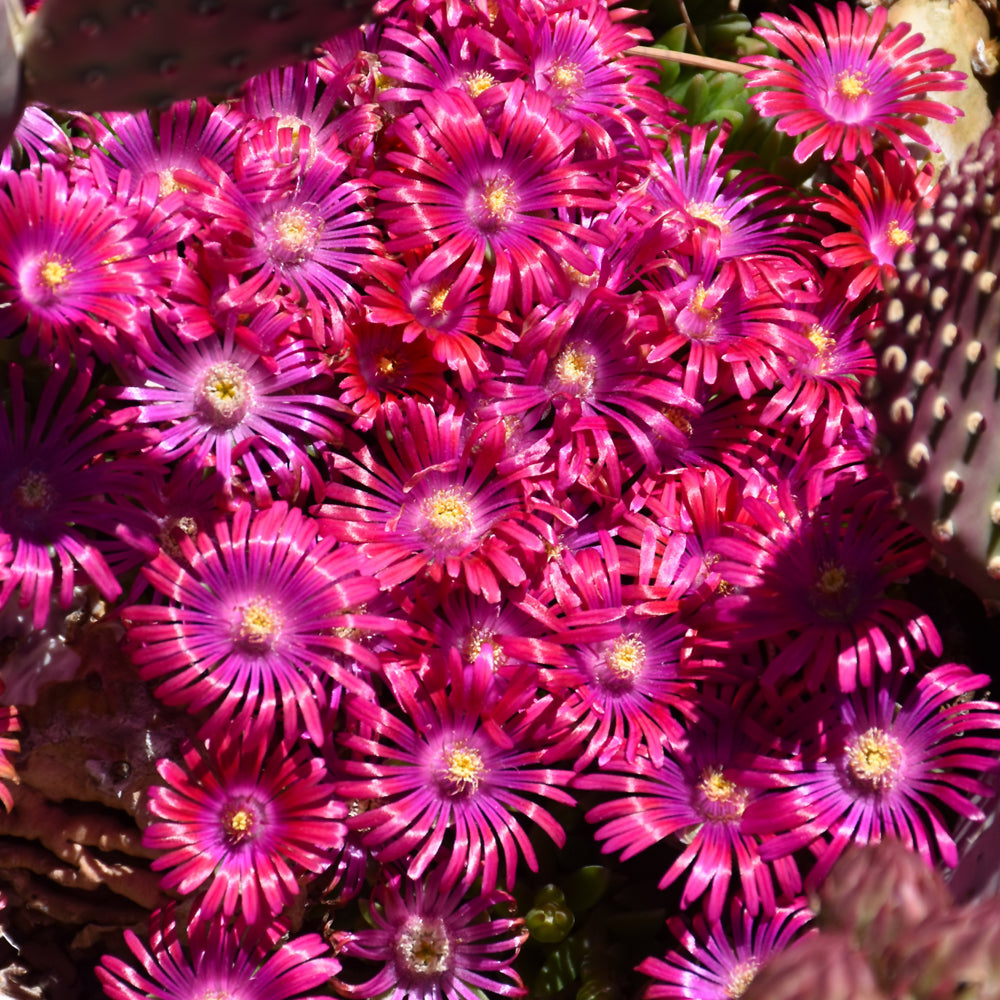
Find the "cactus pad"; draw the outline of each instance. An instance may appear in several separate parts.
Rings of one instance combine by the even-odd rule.
[[[931,539],[948,570],[987,599],[1000,599],[1000,287],[1000,217],[996,216],[1000,181],[1000,129],[995,123],[985,134],[979,147],[942,176],[940,193],[932,210],[921,215],[912,234],[913,246],[897,263],[898,281],[889,290],[882,308],[882,321],[871,337],[879,365],[871,395],[879,432],[879,447],[911,523]]]
[[[204,95],[226,96],[247,78],[281,64],[312,56],[318,43],[359,23],[372,4],[367,0],[44,0],[38,10],[27,18],[23,41],[24,91],[29,101],[82,111],[123,110],[161,106],[182,98]]]

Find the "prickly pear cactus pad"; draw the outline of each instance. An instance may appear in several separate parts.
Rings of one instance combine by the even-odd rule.
[[[27,20],[23,57],[27,99],[34,102],[86,111],[135,109],[162,105],[182,98],[208,95],[225,96],[249,77],[281,64],[312,57],[319,43],[359,23],[372,4],[367,0],[46,0]]]
[[[1000,190],[1000,131],[995,124],[956,169],[945,171],[935,205],[920,216],[913,234],[914,248],[897,260],[898,283],[886,296],[880,325],[873,335],[879,370],[872,389],[885,467],[893,478],[908,519],[933,540],[948,570],[985,597],[1000,599],[1000,452],[995,445],[1000,422],[997,406],[1000,385],[1000,221],[996,216],[997,195]]]

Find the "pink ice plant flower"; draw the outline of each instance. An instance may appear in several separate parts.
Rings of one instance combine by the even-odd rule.
[[[475,594],[482,594],[493,603],[500,601],[503,585],[518,586],[527,578],[518,557],[519,549],[542,550],[542,540],[521,522],[530,521],[522,502],[523,490],[529,489],[528,469],[497,470],[504,455],[504,428],[499,422],[474,428],[452,406],[440,410],[409,397],[398,405],[386,404],[376,426],[377,437],[372,447],[360,441],[352,448],[331,456],[333,475],[326,491],[327,501],[318,511],[327,533],[346,542],[355,543],[386,590],[423,574],[434,580],[460,580]]]
[[[466,900],[464,887],[449,887],[438,868],[420,880],[405,880],[391,875],[374,888],[369,909],[374,927],[337,934],[344,956],[383,963],[373,978],[355,985],[338,978],[337,991],[348,998],[380,997],[384,1000],[475,1000],[481,996],[520,997],[527,993],[513,965],[528,934],[520,917],[496,915],[499,909],[514,910],[514,899],[502,890],[484,890]]]
[[[164,871],[160,886],[186,895],[205,889],[200,915],[208,919],[232,918],[238,911],[249,926],[275,921],[300,892],[299,876],[323,871],[344,841],[346,806],[334,795],[323,761],[307,753],[305,746],[236,734],[207,746],[188,746],[180,764],[165,758],[156,765],[164,784],[151,787],[148,802],[152,820],[143,833],[143,846],[162,853],[152,861],[153,871]]]
[[[178,269],[176,261],[154,259],[168,249],[174,254],[183,230],[170,219],[181,207],[180,196],[160,201],[158,187],[147,182],[131,197],[118,197],[101,189],[87,178],[71,184],[66,176],[44,163],[38,171],[7,172],[0,181],[0,337],[8,337],[23,330],[22,351],[65,360],[95,352],[104,360],[117,354],[119,339],[129,348],[141,343],[148,320],[148,310],[166,290],[167,278]]]
[[[172,906],[165,910],[155,910],[150,919],[150,944],[147,948],[130,928],[124,932],[125,941],[132,954],[134,965],[107,954],[95,971],[109,1000],[199,1000],[230,997],[242,1000],[324,1000],[329,996],[327,983],[342,967],[318,934],[295,935],[270,952],[243,941],[238,930],[219,921],[200,921],[183,941]]]
[[[19,590],[19,607],[31,610],[33,628],[42,629],[48,619],[53,595],[61,608],[69,608],[75,586],[91,583],[105,599],[113,600],[123,593],[113,556],[119,539],[142,536],[150,525],[139,506],[151,501],[162,466],[139,455],[150,438],[144,431],[125,431],[99,399],[87,402],[92,388],[92,373],[85,365],[74,374],[66,367],[56,367],[47,377],[32,412],[26,398],[23,369],[13,364],[9,369],[9,403],[0,412],[0,540],[0,598],[0,608]]]
[[[888,16],[886,7],[876,5],[871,11],[840,1],[834,11],[818,6],[819,24],[794,6],[797,21],[771,13],[755,32],[778,49],[784,59],[762,54],[742,60],[755,66],[747,76],[747,86],[762,89],[750,97],[750,104],[764,116],[777,118],[777,130],[801,138],[793,155],[800,164],[820,149],[824,159],[853,160],[859,151],[871,156],[876,138],[886,139],[901,156],[907,155],[902,137],[936,150],[937,146],[916,119],[923,118],[952,123],[960,113],[955,107],[925,97],[926,92],[959,91],[965,87],[964,73],[944,70],[955,58],[941,49],[923,49],[924,38],[905,23],[898,24],[882,37]]]
[[[114,395],[137,405],[136,422],[158,428],[161,435],[151,454],[163,462],[187,461],[199,468],[216,467],[232,489],[243,473],[259,507],[269,505],[274,484],[293,496],[303,479],[319,497],[323,490],[323,478],[308,450],[338,442],[342,433],[334,416],[343,408],[320,391],[302,391],[322,387],[316,377],[327,374],[326,357],[311,343],[292,340],[266,358],[237,342],[235,332],[226,331],[192,342],[183,341],[164,324],[157,324],[157,334],[148,340],[148,353],[143,367],[123,373],[127,384]],[[270,317],[280,321],[282,314],[271,303],[259,310],[253,326]]]
[[[934,668],[904,694],[904,679],[897,673],[836,697],[820,727],[821,736],[804,745],[800,754],[779,769],[773,763],[762,785],[781,788],[771,800],[785,830],[761,848],[764,857],[786,856],[807,846],[817,860],[806,880],[807,889],[818,887],[848,844],[876,842],[885,838],[898,839],[920,853],[930,865],[956,866],[960,856],[949,829],[950,818],[957,815],[978,823],[985,818],[981,803],[996,794],[993,785],[1000,748],[1000,705],[974,697],[976,692],[990,683],[990,678],[954,662]]]
[[[761,680],[770,686],[801,671],[813,691],[828,679],[845,691],[871,683],[876,668],[888,674],[899,666],[913,670],[915,653],[926,650],[939,654],[942,642],[930,617],[893,593],[892,584],[927,567],[928,546],[899,520],[886,484],[840,476],[821,486],[823,476],[814,476],[803,510],[793,502],[786,484],[773,498],[743,497],[742,508],[754,521],[734,525],[731,535],[713,540],[714,569],[731,590],[715,599],[706,611],[703,633],[709,642],[744,647],[763,640],[776,645]]]
[[[791,897],[801,891],[801,878],[796,864],[784,855],[765,863],[760,850],[770,825],[781,828],[774,809],[761,792],[739,780],[739,769],[747,760],[761,757],[759,749],[739,728],[739,709],[706,703],[706,711],[685,725],[687,740],[670,749],[658,767],[644,754],[629,762],[621,752],[596,773],[585,773],[575,778],[574,787],[611,793],[611,798],[587,811],[587,821],[598,825],[595,835],[603,853],[619,853],[623,861],[649,849],[660,848],[659,857],[671,855],[661,847],[668,838],[678,838],[680,849],[658,883],[662,890],[687,874],[680,902],[684,908],[704,896],[704,912],[709,923],[720,919],[735,873],[750,915],[774,913],[779,893]]]
[[[133,658],[143,679],[157,684],[156,693],[166,704],[185,706],[192,714],[212,709],[204,734],[217,737],[225,728],[271,730],[277,716],[288,739],[299,736],[301,724],[319,745],[326,738],[318,707],[327,701],[321,690],[327,677],[358,687],[360,683],[340,667],[337,656],[344,654],[378,666],[372,655],[345,633],[356,626],[389,627],[383,619],[372,621],[351,612],[379,593],[377,581],[359,572],[362,560],[356,550],[337,549],[333,539],[319,540],[317,521],[281,502],[258,514],[244,502],[228,520],[219,520],[212,535],[201,531],[194,539],[180,536],[178,560],[163,551],[143,568],[148,581],[170,602],[130,606],[124,611]]]
[[[480,878],[483,890],[489,892],[503,879],[508,889],[513,886],[521,857],[532,871],[538,871],[538,861],[521,819],[526,818],[561,846],[566,834],[542,803],[574,804],[574,798],[566,791],[572,772],[547,766],[552,699],[538,694],[532,669],[517,670],[506,688],[495,688],[490,664],[483,656],[467,667],[455,658],[421,676],[406,669],[386,669],[392,695],[403,714],[398,717],[370,698],[347,698],[348,729],[338,740],[344,752],[339,795],[368,802],[370,807],[347,821],[382,863],[403,862],[408,879],[418,879],[439,859],[442,888]]]
[[[702,914],[697,914],[689,926],[677,914],[667,920],[668,928],[684,950],[673,949],[662,959],[649,957],[637,969],[652,979],[646,990],[642,1000],[733,1000],[743,994],[761,967],[774,955],[778,954],[799,938],[815,915],[803,902],[777,909],[773,915],[752,917],[737,896],[733,896],[727,921],[707,922]]]
[[[460,89],[428,94],[418,109],[394,123],[394,135],[400,145],[385,154],[393,169],[376,171],[372,178],[382,204],[377,209],[391,236],[386,248],[392,252],[427,251],[413,275],[418,282],[438,275],[458,262],[473,275],[488,274],[490,282],[487,307],[492,314],[514,307],[527,314],[539,297],[557,297],[569,291],[566,265],[586,274],[594,272],[594,264],[579,243],[602,242],[599,232],[558,216],[558,209],[603,210],[612,205],[606,167],[597,162],[576,161],[576,145],[582,129],[553,115],[551,100],[515,80],[498,112],[487,119],[473,99]]]

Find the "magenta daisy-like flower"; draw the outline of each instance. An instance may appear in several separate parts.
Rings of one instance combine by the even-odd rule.
[[[181,561],[162,553],[143,569],[149,581],[170,603],[132,606],[125,611],[134,659],[144,680],[159,682],[155,693],[168,704],[187,706],[192,713],[215,708],[205,727],[209,736],[229,728],[270,730],[279,711],[286,738],[298,736],[301,717],[311,737],[322,745],[325,737],[319,707],[327,702],[321,688],[324,676],[350,682],[349,675],[338,666],[337,653],[357,657],[377,667],[370,653],[344,633],[360,623],[383,629],[387,624],[382,618],[371,623],[350,613],[379,592],[377,581],[358,572],[362,559],[355,550],[335,550],[333,539],[318,540],[316,521],[282,502],[255,515],[248,504],[240,505],[230,522],[219,521],[214,538],[202,532],[193,540],[180,536]]]
[[[425,672],[422,678],[409,670],[387,670],[392,692],[405,716],[400,719],[372,699],[349,697],[346,710],[354,724],[340,743],[353,756],[340,764],[349,779],[337,783],[341,796],[371,801],[373,808],[347,821],[351,828],[364,831],[363,840],[382,862],[405,861],[408,878],[419,879],[439,857],[441,885],[467,884],[480,875],[484,892],[496,888],[502,868],[508,889],[513,885],[520,856],[537,872],[537,859],[520,818],[527,818],[560,846],[565,842],[565,833],[540,800],[572,805],[575,799],[566,791],[572,772],[545,767],[547,741],[539,731],[552,699],[537,696],[534,671],[526,668],[514,674],[499,700],[491,691],[492,669],[484,656],[468,667],[451,657],[445,667]]]
[[[23,352],[36,349],[44,356],[66,358],[98,351],[104,359],[114,354],[116,336],[140,341],[145,326],[141,307],[150,303],[152,293],[162,287],[164,268],[150,257],[169,248],[174,254],[179,233],[168,228],[152,239],[141,215],[149,208],[140,202],[113,199],[86,180],[70,185],[65,176],[44,163],[39,172],[10,172],[3,176],[0,200],[0,337],[24,331]],[[179,208],[179,202],[162,203],[160,217]]]
[[[712,923],[720,918],[735,871],[750,915],[774,912],[776,904],[775,882],[784,894],[792,897],[802,889],[797,866],[786,856],[765,864],[760,853],[763,831],[771,824],[781,828],[764,795],[739,779],[739,768],[755,748],[740,731],[737,710],[728,711],[720,706],[688,725],[688,744],[668,753],[659,767],[642,755],[630,763],[620,754],[598,773],[578,776],[575,787],[610,792],[616,796],[594,807],[585,815],[588,821],[599,825],[595,835],[605,853],[620,852],[623,861],[675,837],[680,849],[658,882],[662,890],[687,873],[680,906],[686,907],[704,895],[706,918]]]
[[[815,199],[816,208],[834,219],[840,228],[822,238],[824,264],[849,272],[851,279],[847,292],[848,299],[857,299],[873,288],[883,288],[887,280],[896,275],[895,260],[899,253],[913,245],[911,234],[920,211],[931,203],[935,187],[932,164],[927,164],[918,173],[911,158],[901,158],[890,150],[876,158],[871,157],[866,160],[864,169],[854,164],[836,164],[834,169],[847,190],[840,190],[829,185],[821,185],[822,196]]]
[[[772,839],[761,851],[767,857],[785,855],[808,846],[818,860],[807,878],[807,886],[818,886],[848,844],[876,842],[884,838],[899,839],[920,853],[932,866],[940,861],[952,868],[958,863],[958,851],[949,831],[949,817],[957,815],[977,822],[985,818],[977,797],[992,797],[996,791],[985,778],[995,773],[1000,737],[986,733],[1000,729],[1000,705],[973,698],[991,680],[959,664],[947,664],[931,670],[903,697],[900,674],[839,697],[831,709],[820,745],[805,748],[799,759],[791,760],[778,782],[782,789],[772,799],[775,814],[784,818],[786,832]]]
[[[340,971],[341,965],[330,953],[329,946],[315,933],[290,938],[269,954],[243,942],[238,932],[219,921],[198,922],[186,944],[182,941],[172,906],[167,911],[156,910],[150,918],[150,948],[146,947],[132,930],[125,930],[125,941],[133,955],[136,966],[106,954],[96,972],[107,996],[113,1000],[204,1000],[208,998],[239,998],[243,1000],[323,1000],[329,995],[325,984]]]
[[[733,1000],[741,996],[764,964],[800,936],[813,917],[812,911],[803,905],[779,908],[773,915],[752,917],[737,897],[732,900],[728,929],[722,921],[708,923],[701,914],[695,916],[690,929],[677,915],[667,920],[668,926],[685,951],[672,950],[663,959],[647,958],[637,969],[653,980],[644,993],[644,1000]]]
[[[147,803],[153,819],[143,834],[144,847],[166,852],[153,861],[152,869],[165,872],[161,887],[187,895],[204,887],[203,914],[214,920],[220,910],[225,919],[240,911],[249,926],[272,922],[299,893],[298,877],[305,872],[318,873],[327,866],[344,840],[346,807],[334,795],[323,761],[283,742],[272,746],[266,738],[227,738],[209,748],[189,747],[181,765],[162,759],[157,767],[165,786],[153,786]]]
[[[762,678],[767,685],[804,670],[808,687],[815,689],[832,674],[841,689],[849,692],[858,682],[870,685],[875,667],[889,673],[900,660],[909,670],[914,668],[914,652],[927,649],[939,654],[942,642],[930,618],[891,592],[891,584],[927,566],[927,546],[898,520],[889,491],[869,478],[858,482],[842,477],[804,513],[784,494],[773,505],[759,498],[744,497],[743,507],[756,523],[735,525],[731,536],[715,539],[712,548],[721,557],[714,568],[735,591],[715,599],[709,612],[718,638],[729,637],[742,645],[767,640],[777,647]]]
[[[114,571],[113,549],[116,538],[129,530],[141,536],[149,526],[143,513],[131,503],[148,503],[161,467],[136,455],[149,440],[144,432],[122,432],[109,417],[101,401],[84,403],[91,388],[90,372],[84,368],[73,377],[65,368],[56,368],[48,375],[32,414],[26,401],[23,368],[13,364],[9,369],[9,404],[0,413],[0,549],[6,572],[0,571],[0,608],[20,589],[19,606],[32,609],[32,627],[41,630],[49,616],[53,588],[62,609],[70,606],[75,585],[91,582],[106,600],[118,597],[123,591]]]
[[[160,439],[151,454],[164,461],[185,459],[200,467],[215,466],[226,480],[232,479],[236,466],[247,475],[258,506],[269,505],[274,481],[291,496],[304,478],[319,497],[322,493],[324,481],[308,449],[338,441],[341,432],[333,416],[339,405],[321,392],[299,392],[327,370],[326,357],[313,345],[293,341],[266,359],[236,342],[234,334],[228,333],[192,342],[183,341],[164,324],[159,324],[156,338],[150,338],[145,366],[128,380],[133,383],[117,391],[118,398],[138,404],[137,422],[160,428]],[[282,322],[282,315],[271,303],[259,311],[247,331],[250,335],[270,318]]]
[[[194,102],[182,101],[157,114],[146,112],[132,114],[111,112],[105,115],[110,132],[91,152],[91,158],[102,161],[104,175],[115,185],[122,171],[127,169],[134,184],[150,172],[158,176],[161,197],[177,190],[186,190],[192,174],[208,182],[208,175],[201,163],[204,157],[226,172],[232,171],[239,128],[244,124],[246,118],[227,103],[214,105],[205,98]]]
[[[559,217],[558,210],[605,210],[611,206],[606,171],[595,163],[574,163],[575,148],[582,128],[553,116],[550,99],[517,81],[511,84],[506,101],[488,122],[472,98],[458,89],[429,94],[415,111],[395,123],[395,136],[401,146],[385,155],[397,170],[375,172],[372,178],[384,203],[379,210],[390,233],[390,251],[431,250],[413,274],[417,282],[432,278],[458,261],[473,274],[491,273],[488,308],[494,315],[514,305],[526,314],[540,297],[563,297],[569,290],[565,264],[589,275],[595,266],[578,243],[602,242],[598,231]]]
[[[330,458],[336,475],[325,491],[329,502],[320,508],[325,532],[359,545],[385,589],[425,573],[434,579],[463,580],[472,593],[483,594],[491,603],[501,600],[501,582],[517,586],[527,577],[517,557],[518,549],[542,550],[542,540],[520,522],[528,519],[521,499],[530,482],[524,469],[497,470],[504,456],[504,431],[501,423],[472,429],[451,406],[440,411],[407,397],[400,405],[385,406],[376,428],[378,435],[372,449],[358,441],[351,454],[336,454]]]
[[[204,250],[207,268],[219,275],[220,305],[239,314],[258,308],[261,303],[271,299],[292,308],[304,308],[317,343],[341,347],[344,335],[344,312],[358,301],[357,279],[380,250],[379,235],[367,210],[368,181],[352,175],[353,160],[333,145],[317,150],[306,126],[297,131],[270,118],[254,142],[245,140],[238,152],[235,180],[218,169],[211,169],[220,193],[201,202],[209,221]]]
[[[500,890],[486,890],[464,903],[464,887],[447,887],[439,869],[420,881],[403,880],[396,876],[376,886],[368,911],[375,927],[341,934],[343,955],[384,963],[375,976],[357,986],[337,980],[338,991],[349,997],[366,998],[378,996],[385,1000],[466,1000],[481,996],[518,997],[526,992],[516,971],[511,967],[528,935],[521,918],[497,916],[489,911],[502,906],[513,912],[514,899]]]
[[[878,5],[870,12],[840,0],[835,12],[818,7],[819,24],[794,7],[799,22],[768,13],[767,24],[756,32],[780,51],[790,62],[763,54],[744,59],[758,68],[747,74],[747,86],[764,88],[750,97],[750,102],[762,115],[778,117],[777,130],[793,136],[804,135],[793,155],[801,164],[819,149],[827,161],[837,156],[852,161],[858,152],[872,154],[876,135],[888,140],[900,155],[906,155],[901,136],[933,149],[938,148],[915,119],[923,117],[953,123],[959,112],[949,105],[925,98],[927,92],[963,90],[965,74],[944,70],[955,58],[941,49],[921,50],[923,35],[910,33],[908,24],[897,25],[881,38],[887,19],[887,8]]]
[[[552,638],[565,644],[570,664],[559,672],[559,683],[567,686],[571,693],[562,710],[574,720],[574,737],[586,744],[574,767],[581,770],[596,758],[602,766],[619,753],[630,763],[635,761],[642,746],[656,767],[663,763],[666,748],[682,739],[683,731],[675,716],[692,714],[693,686],[680,676],[680,662],[687,624],[673,612],[682,588],[662,587],[658,592],[660,614],[636,613],[624,598],[619,552],[607,534],[601,532],[601,550],[589,549],[565,557],[567,574],[583,598],[580,607],[559,620],[560,629]]]

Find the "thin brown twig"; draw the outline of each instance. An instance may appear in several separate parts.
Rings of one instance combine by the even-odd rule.
[[[648,46],[637,46],[628,50],[628,54],[655,58],[665,62],[674,62],[703,69],[734,73],[745,75],[750,72],[753,67],[739,63],[690,53],[680,52],[663,48]]]
[[[676,0],[685,26],[689,36],[698,54],[705,56],[706,54],[692,23],[686,6],[684,0]]]

